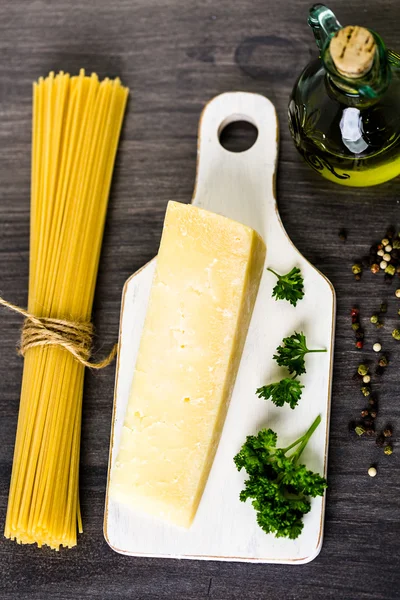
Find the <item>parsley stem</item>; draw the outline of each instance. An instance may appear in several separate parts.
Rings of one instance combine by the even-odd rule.
[[[322,416],[318,415],[306,433],[303,437],[303,440],[300,447],[298,449],[294,456],[295,456],[294,462],[297,462],[305,448],[309,440],[321,421],[321,417]]]
[[[327,351],[326,349],[316,349],[308,350],[308,348],[306,353],[324,352],[328,352]]]
[[[272,273],[279,279],[282,277],[272,269],[271,268],[267,268],[267,271],[270,271]]]

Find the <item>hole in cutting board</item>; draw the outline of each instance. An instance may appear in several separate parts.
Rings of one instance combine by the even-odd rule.
[[[248,121],[242,120],[238,120],[229,123],[223,127],[219,134],[219,140],[221,145],[228,151],[238,153],[243,152],[251,148],[256,142],[258,135],[258,131],[257,127]]]

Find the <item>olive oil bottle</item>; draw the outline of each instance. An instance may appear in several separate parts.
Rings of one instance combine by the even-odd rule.
[[[318,59],[310,63],[301,74],[294,87],[289,105],[289,127],[297,148],[309,165],[329,180],[348,186],[370,186],[382,183],[400,174],[400,56],[386,48],[381,38],[373,31],[357,26],[342,27],[331,10],[321,3],[311,7],[308,22],[313,31],[320,54]]]

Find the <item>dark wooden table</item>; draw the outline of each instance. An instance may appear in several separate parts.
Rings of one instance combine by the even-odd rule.
[[[175,0],[62,0],[0,0],[0,294],[25,307],[27,300],[28,269],[31,81],[53,69],[76,73],[81,66],[104,75],[119,75],[132,91],[115,172],[96,295],[94,319],[104,350],[117,338],[121,291],[125,279],[156,253],[167,200],[190,201],[195,177],[197,122],[205,102],[218,93],[235,89],[264,93],[275,103],[280,118],[281,132],[278,197],[281,216],[290,236],[301,252],[330,278],[337,291],[338,309],[329,463],[329,485],[324,546],[319,557],[307,566],[291,566],[145,559],[120,556],[109,549],[103,537],[102,526],[115,367],[86,376],[82,440],[81,495],[85,531],[75,549],[57,553],[0,539],[0,599],[18,600],[134,599],[211,600],[377,599],[386,600],[400,598],[400,436],[399,348],[390,336],[398,318],[394,288],[368,273],[356,284],[350,270],[353,260],[366,253],[371,242],[382,237],[388,224],[399,224],[399,180],[374,189],[354,190],[328,183],[308,168],[294,150],[287,128],[286,108],[291,87],[300,70],[316,52],[311,32],[306,25],[308,0],[277,2],[270,0],[217,1]],[[17,315],[0,311],[0,525],[4,523],[18,410],[22,363],[14,351],[21,322]],[[348,422],[364,405],[352,376],[361,356],[372,357],[371,344],[378,339],[391,351],[391,364],[380,385],[380,427],[390,420],[395,427],[395,453],[389,458],[374,446],[373,440],[353,440],[347,430]],[[396,0],[380,2],[335,0],[331,4],[343,24],[361,23],[380,32],[389,46],[400,46],[400,12]],[[384,298],[390,298],[385,327],[378,332],[366,323],[366,353],[356,352],[348,314],[353,302],[359,302],[365,322]],[[350,233],[346,244],[339,242],[337,230],[344,225]],[[366,471],[373,461],[378,464],[378,476],[371,480]]]

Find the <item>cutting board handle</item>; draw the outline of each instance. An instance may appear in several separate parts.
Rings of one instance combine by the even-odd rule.
[[[262,95],[243,92],[228,92],[220,95],[211,100],[203,110],[200,121],[198,135],[198,151],[197,176],[193,204],[237,220],[257,230],[262,236],[266,237],[265,224],[268,220],[266,212],[273,207],[273,214],[276,208],[275,191],[275,182],[278,147],[278,123],[275,109],[272,103]],[[230,123],[235,121],[248,121],[258,129],[258,136],[253,146],[245,151],[237,153],[226,150],[219,142],[221,131]]]

